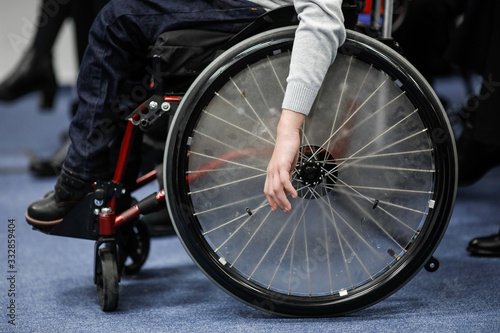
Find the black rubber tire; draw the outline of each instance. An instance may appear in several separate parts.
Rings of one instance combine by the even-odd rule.
[[[150,250],[150,236],[148,226],[140,220],[126,224],[120,227],[119,232],[119,239],[120,267],[125,275],[134,275],[138,273],[146,261]]]
[[[249,305],[270,313],[288,316],[335,316],[359,310],[382,300],[395,292],[411,279],[426,264],[442,238],[451,215],[455,199],[457,170],[455,144],[447,117],[438,99],[425,79],[398,53],[375,40],[355,32],[349,31],[344,46],[340,48],[338,59],[347,59],[372,65],[378,75],[387,76],[391,85],[403,92],[405,100],[416,109],[411,113],[422,125],[424,136],[429,145],[425,157],[433,168],[425,178],[430,189],[429,199],[414,200],[423,203],[421,221],[399,251],[389,247],[377,256],[388,256],[386,267],[371,270],[369,278],[329,292],[312,292],[316,283],[321,284],[324,280],[309,281],[309,290],[293,292],[271,287],[274,278],[264,281],[254,279],[253,274],[234,267],[230,257],[239,250],[226,248],[226,243],[212,239],[207,224],[213,223],[225,230],[224,224],[229,224],[227,215],[243,217],[256,221],[263,207],[247,208],[254,204],[252,194],[264,196],[259,189],[251,192],[252,185],[235,187],[231,185],[224,185],[225,195],[222,190],[205,201],[194,198],[192,172],[210,171],[209,167],[197,169],[191,166],[204,155],[209,156],[213,151],[193,151],[193,140],[200,138],[198,142],[214,141],[207,136],[197,137],[204,120],[204,110],[212,100],[217,101],[215,94],[240,73],[260,60],[284,54],[292,49],[294,27],[274,30],[251,38],[237,45],[220,56],[199,76],[185,96],[174,118],[167,141],[164,162],[164,184],[167,191],[167,205],[177,233],[183,245],[198,267],[215,283],[229,294]],[[201,205],[206,204],[207,210],[213,200],[234,199],[234,195],[244,195],[245,191],[249,192],[247,202],[239,204],[238,211],[230,211],[232,202],[213,208],[224,211],[220,220],[213,214],[211,219],[200,222],[202,217]],[[227,120],[239,113],[235,112],[219,117],[220,127],[206,126],[202,129],[212,132],[223,145],[239,147],[238,137],[218,138],[228,126]],[[273,252],[273,241],[253,271],[262,263],[268,270],[276,268],[276,273],[281,264],[280,257]],[[277,239],[280,235],[276,226],[285,220],[274,213],[268,217],[274,222],[265,225],[266,230]],[[337,189],[341,194],[339,182],[330,182],[323,192],[314,192],[314,196],[323,200]],[[364,243],[380,241],[382,236],[366,232],[354,246],[362,247]],[[371,201],[369,208],[394,207],[400,206],[396,203],[385,203],[379,199]],[[210,167],[214,168],[227,158],[212,157]],[[358,228],[359,220],[345,221],[347,227]],[[299,199],[303,202],[313,202],[311,195],[305,193]],[[291,259],[290,272],[295,274],[300,270]],[[329,279],[324,266],[319,265],[315,268],[323,272],[323,279]],[[227,230],[226,241],[239,230]],[[403,177],[395,182],[406,186],[407,177]],[[313,257],[320,249],[311,247],[309,252]],[[264,250],[254,246],[249,252],[258,253]],[[201,185],[201,191],[211,191],[209,185]],[[341,264],[336,273],[345,275]],[[244,159],[237,166],[244,167],[248,160]],[[249,89],[239,93],[245,99]],[[331,171],[318,180],[323,183]],[[265,171],[265,161],[258,166]],[[318,149],[305,157],[320,153]],[[249,235],[247,246],[253,239],[253,235]],[[339,238],[339,244],[350,244]],[[222,185],[227,180],[219,176]],[[344,256],[343,260],[346,266],[348,257]],[[329,169],[333,171],[339,166],[335,165]],[[363,181],[374,175],[369,173]],[[359,215],[351,210],[347,214]],[[378,229],[373,224],[367,228]],[[291,203],[296,207],[300,207],[299,203]],[[304,220],[304,235],[307,228]],[[307,255],[302,260],[310,261]],[[412,201],[409,194],[406,201]],[[290,241],[296,235],[294,230]],[[288,246],[282,253],[287,254]],[[312,274],[306,279],[313,280]],[[308,247],[306,239],[305,254]],[[242,246],[236,243],[232,247]],[[365,260],[371,260],[368,254]],[[217,183],[217,178],[210,186]]]
[[[106,246],[99,249],[96,265],[96,281],[98,300],[100,306],[103,311],[107,312],[116,310],[119,298],[119,278],[117,266],[117,260],[115,252],[109,247]]]

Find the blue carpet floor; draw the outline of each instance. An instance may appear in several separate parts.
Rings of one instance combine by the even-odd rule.
[[[38,179],[28,172],[28,155],[35,153],[42,156],[48,156],[58,144],[60,134],[69,124],[68,106],[71,100],[71,90],[66,88],[60,90],[54,110],[47,114],[37,109],[37,96],[33,94],[15,102],[0,104],[0,274],[0,331],[41,332],[328,332],[500,332],[500,258],[480,258],[469,256],[465,249],[471,237],[496,233],[500,227],[500,169],[493,170],[475,186],[459,189],[456,205],[449,227],[435,255],[440,260],[441,268],[433,274],[423,270],[403,288],[385,300],[369,308],[343,317],[319,319],[295,319],[275,317],[246,306],[227,295],[208,280],[195,266],[187,255],[176,237],[155,238],[146,264],[137,276],[123,278],[120,284],[120,301],[118,311],[106,314],[99,309],[93,278],[93,242],[47,235],[31,230],[24,219],[24,212],[29,203],[39,198],[53,187],[56,178]],[[8,249],[9,219],[11,230],[15,228],[16,249],[15,268],[8,268]],[[441,87],[443,95],[455,96],[453,103],[458,103],[457,83],[444,81]],[[10,301],[15,300],[15,326],[9,323]],[[9,295],[11,288],[15,289],[15,296]],[[10,276],[15,274],[15,281],[9,281]]]

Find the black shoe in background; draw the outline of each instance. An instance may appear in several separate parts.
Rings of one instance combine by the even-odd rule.
[[[36,177],[45,177],[56,176],[60,174],[64,160],[66,156],[69,146],[72,143],[69,137],[66,133],[63,137],[62,142],[60,146],[50,157],[46,159],[42,159],[37,156],[31,156],[29,168],[31,173]]]
[[[481,237],[476,238],[470,241],[469,245],[468,245],[467,249],[471,254],[479,256],[500,256],[500,233],[492,235],[491,236]]]

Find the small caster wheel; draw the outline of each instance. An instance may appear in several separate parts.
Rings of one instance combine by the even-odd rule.
[[[438,270],[439,266],[439,262],[436,258],[432,257],[431,257],[427,263],[425,265],[425,269],[429,272],[434,272]]]
[[[114,251],[109,247],[106,247],[99,249],[99,253],[96,259],[96,276],[95,280],[97,287],[98,300],[100,306],[103,311],[112,311],[116,309],[118,304],[119,292],[118,286],[119,278],[117,266],[116,255]]]
[[[123,273],[127,275],[133,275],[138,273],[148,257],[150,246],[150,236],[147,225],[140,220],[133,223],[131,223],[122,227],[121,232],[120,260],[120,264],[123,269]]]

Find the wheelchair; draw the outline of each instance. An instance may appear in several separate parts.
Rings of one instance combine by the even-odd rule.
[[[457,165],[454,139],[445,111],[428,83],[400,53],[390,34],[392,1],[385,1],[384,26],[377,38],[355,31],[355,21],[347,21],[347,37],[327,75],[313,107],[302,128],[299,160],[293,172],[292,182],[298,193],[288,214],[271,211],[263,191],[267,165],[273,151],[296,26],[287,25],[297,19],[289,9],[269,13],[238,35],[220,39],[210,49],[214,57],[183,94],[166,94],[164,85],[155,83],[155,94],[129,115],[119,160],[113,181],[99,184],[62,222],[47,233],[95,240],[95,280],[101,310],[112,311],[118,306],[118,285],[121,274],[138,272],[148,256],[149,234],[139,215],[167,208],[178,238],[194,262],[209,279],[233,297],[257,309],[282,316],[335,316],[357,311],[381,301],[398,290],[423,268],[434,272],[440,264],[432,255],[444,234],[453,209],[456,191]],[[127,191],[121,184],[135,130],[147,128],[162,119],[167,120],[160,128],[167,135],[162,170],[149,172],[137,180],[136,188],[160,178],[165,188],[121,212],[117,211],[118,203]],[[357,12],[357,1],[346,1],[344,10]],[[233,45],[215,58],[219,45]],[[161,67],[161,56],[152,55],[156,68]]]

